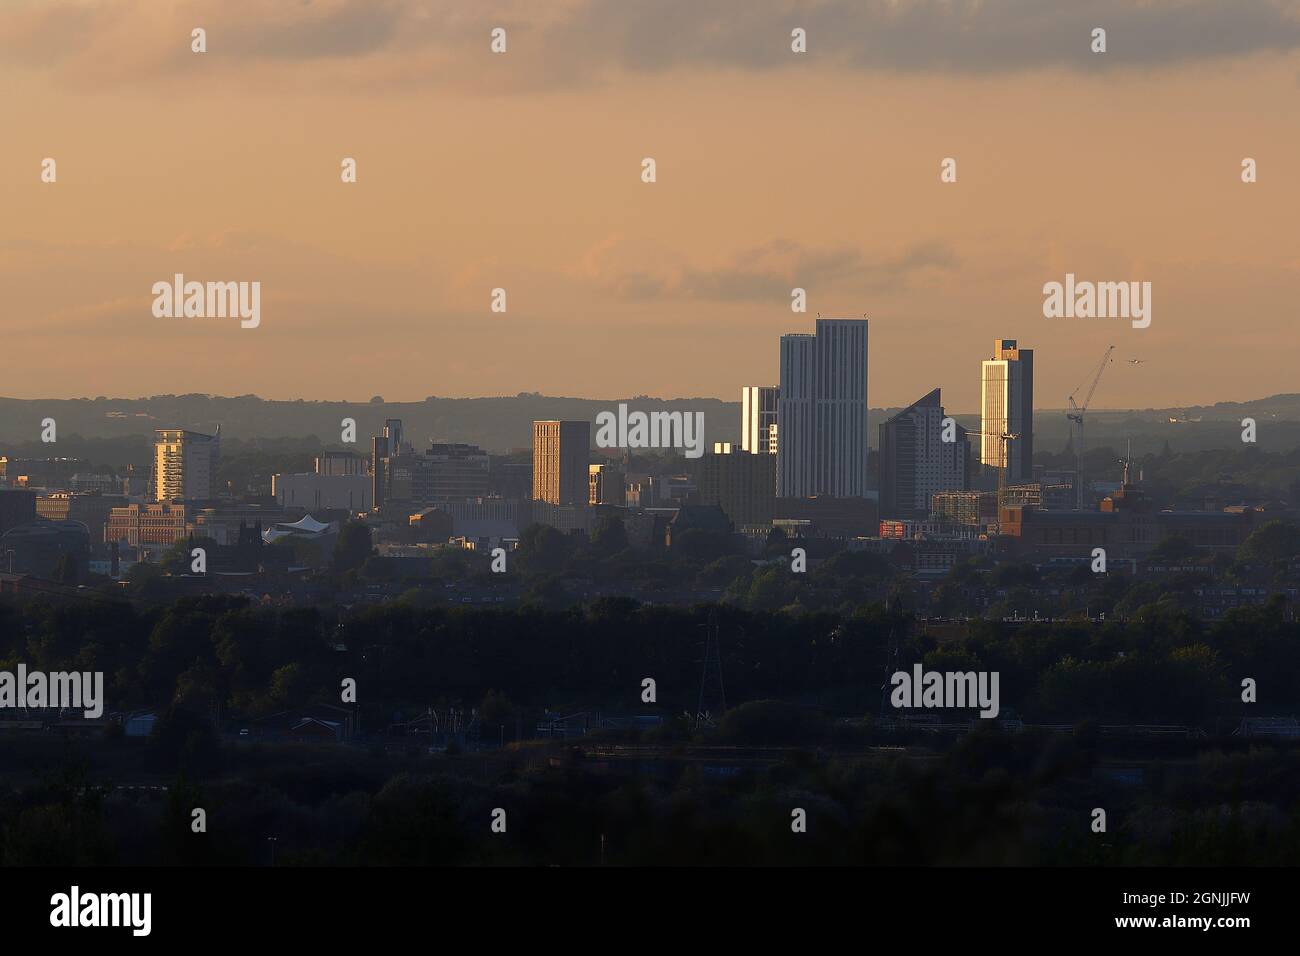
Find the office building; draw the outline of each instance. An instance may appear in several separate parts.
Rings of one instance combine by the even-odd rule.
[[[302,473],[298,474],[277,474],[272,476],[272,493],[278,505],[284,508],[314,511],[327,510],[344,510],[353,513],[370,511],[372,504],[372,486],[370,476],[363,473],[337,474]]]
[[[932,497],[939,492],[964,489],[966,485],[968,464],[967,430],[953,422],[947,432],[953,441],[943,441],[945,412],[941,402],[941,389],[935,389],[879,426],[880,512],[881,519],[918,520],[930,515]]]
[[[366,457],[355,452],[342,452],[334,451],[325,453],[315,458],[315,473],[320,475],[335,476],[368,474],[369,468],[369,463]]]
[[[860,497],[867,493],[868,432],[867,427],[868,322],[864,319],[817,319],[815,335],[797,334],[781,336],[778,417],[780,439],[777,450],[777,494],[784,499],[817,496]]]
[[[974,527],[980,527],[996,524],[998,514],[997,493],[989,491],[964,490],[940,492],[932,496],[931,514],[934,519]]]
[[[980,461],[985,466],[996,470],[1006,468],[1006,483],[1027,482],[1033,480],[1033,350],[1021,349],[1015,339],[997,339],[995,343],[993,358],[982,363],[982,412]],[[1009,434],[1017,437],[1004,439]]]
[[[426,451],[416,452],[413,446],[404,440],[401,420],[391,419],[385,423],[383,434],[372,439],[370,471],[370,502],[381,511],[384,505],[405,508],[451,500],[486,497],[489,492],[490,455],[477,446],[461,443],[432,443]],[[333,468],[348,467],[345,463],[332,463]]]
[[[719,505],[737,530],[749,526],[771,526],[775,501],[775,458],[768,454],[756,454],[726,446],[715,446],[714,453],[703,457],[700,464],[698,498],[700,505]]]
[[[156,503],[144,505],[135,504],[111,509],[104,529],[104,541],[111,543],[124,543],[132,547],[149,546],[169,546],[185,538],[187,533],[186,517],[187,513],[186,506],[181,504]]]
[[[534,421],[532,499],[558,505],[587,505],[589,494],[590,423],[582,421]]]

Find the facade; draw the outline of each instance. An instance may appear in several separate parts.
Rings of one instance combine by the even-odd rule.
[[[532,482],[532,462],[514,461],[502,456],[491,456],[490,460],[489,475],[489,495],[517,499],[527,499],[531,496]]]
[[[405,445],[403,452],[383,458],[382,477],[384,486],[382,496],[383,501],[421,504],[487,496],[489,487],[489,456],[481,448],[466,444],[433,444],[425,453],[416,453]]]
[[[315,472],[320,475],[336,476],[351,475],[364,475],[369,473],[368,461],[365,457],[354,452],[340,452],[335,451],[326,453],[315,458]]]
[[[870,497],[856,498],[838,498],[822,496],[809,498],[777,498],[774,508],[774,524],[784,524],[787,528],[794,527],[802,528],[811,536],[834,538],[848,538],[877,535],[879,526],[878,503]]]
[[[619,469],[610,464],[591,464],[589,468],[589,492],[588,501],[591,506],[603,505],[623,507],[626,501],[624,473]]]
[[[187,533],[186,518],[186,506],[182,504],[156,503],[146,505],[134,504],[111,509],[104,531],[104,541],[112,543],[124,543],[132,547],[138,547],[142,545],[169,546],[185,538]]]
[[[945,491],[962,490],[967,486],[968,464],[967,430],[953,423],[951,431],[955,441],[943,442],[945,411],[941,403],[940,388],[934,390],[879,426],[880,514],[882,519],[918,520],[929,517],[933,495]]]
[[[438,503],[437,508],[450,515],[454,523],[454,529],[458,530],[467,523],[496,522],[506,522],[521,530],[532,521],[532,503],[527,500],[490,497]]]
[[[215,497],[217,467],[219,462],[219,425],[217,432],[211,436],[180,429],[156,429],[155,434],[155,453],[153,499],[160,502],[211,499]]]
[[[780,342],[780,392],[778,402],[779,442],[777,452],[777,492],[780,497],[793,498],[826,495],[837,497],[861,497],[867,493],[868,428],[867,421],[868,322],[864,319],[817,319],[815,334],[782,335]]]
[[[1007,483],[1029,482],[1033,477],[1032,459],[1033,453],[1033,350],[1021,349],[1015,339],[997,339],[995,343],[993,359],[983,361],[981,403],[982,415],[980,460],[983,465],[995,469],[1007,468]],[[1019,436],[1004,441],[1001,436],[1010,434]]]
[[[112,508],[125,506],[129,503],[123,495],[57,493],[36,498],[36,512],[42,518],[52,521],[78,521],[85,525],[92,542],[104,542],[104,530]]]
[[[715,446],[715,452],[701,459],[698,492],[699,504],[719,506],[737,529],[749,526],[771,526],[775,502],[775,458],[768,454],[757,454],[727,446]]]
[[[1140,559],[1164,538],[1178,536],[1211,553],[1233,554],[1255,527],[1255,512],[1196,512],[1154,511],[1137,486],[1125,485],[1120,492],[1104,500],[1100,512],[1041,510],[1032,506],[1005,507],[1001,509],[1000,531],[1009,537],[1012,548],[1017,554],[1039,560],[1064,559],[1089,560],[1095,547],[1105,548],[1108,559]]]
[[[71,558],[75,574],[80,577],[87,570],[90,553],[90,538],[85,525],[78,521],[62,520],[39,520],[9,529],[0,538],[0,570],[16,574],[28,574],[43,578],[53,578],[67,557]]]
[[[775,453],[770,440],[771,428],[777,424],[780,388],[775,386],[744,386],[742,390],[741,440],[740,449],[751,454]]]
[[[417,484],[418,500],[431,502],[486,497],[489,492],[489,479],[490,457],[484,450],[471,444],[455,443],[433,443],[422,457],[422,466],[419,470],[421,480]]]
[[[932,496],[931,507],[931,514],[935,520],[945,521],[972,527],[983,527],[997,523],[998,496],[996,492],[988,491],[968,491],[942,491]]]
[[[589,481],[590,423],[583,421],[534,421],[532,498],[557,505],[586,505],[589,497]]]
[[[1004,488],[1002,502],[1004,506],[1029,505],[1048,510],[1075,510],[1076,504],[1075,490],[1073,484],[1059,483],[1051,484],[1040,482],[1009,485]]]
[[[490,488],[490,456],[478,446],[461,443],[433,443],[424,452],[418,452],[405,440],[401,419],[386,420],[382,435],[373,436],[368,472],[371,487],[367,508],[381,509],[388,504],[403,507],[487,496]],[[336,454],[328,460],[318,459],[318,469],[326,467],[339,476],[365,473],[358,463],[347,460]]]
[[[883,539],[908,540],[966,540],[978,538],[979,534],[976,528],[942,520],[881,519],[878,536]]]
[[[574,505],[557,505],[549,502],[534,500],[530,505],[530,522],[549,526],[565,532],[578,531],[585,533],[590,532],[596,512],[584,503]]]
[[[87,471],[89,463],[81,459],[67,458],[12,458],[0,456],[0,484],[12,488],[38,488],[66,490],[70,488],[73,475]]]
[[[639,480],[626,482],[626,506],[630,508],[648,508],[657,507],[659,503],[658,482],[653,476],[645,476]]]
[[[14,527],[34,521],[37,517],[36,502],[38,497],[34,491],[23,489],[0,489],[0,534]]]
[[[98,493],[108,495],[121,493],[122,481],[111,474],[79,473],[72,475],[69,484],[69,488],[72,492],[83,493]]]
[[[370,476],[362,473],[324,474],[319,473],[277,474],[272,476],[272,493],[278,505],[284,508],[298,508],[310,511],[329,509],[345,510],[353,513],[369,511],[372,506],[372,487]]]

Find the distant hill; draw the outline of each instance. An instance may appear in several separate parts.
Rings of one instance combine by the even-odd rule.
[[[39,440],[42,418],[55,418],[60,439],[78,436],[90,441],[135,437],[146,439],[157,427],[182,427],[210,433],[220,424],[223,437],[242,440],[269,439],[317,440],[326,445],[338,445],[342,418],[356,419],[359,451],[368,449],[369,436],[378,432],[387,418],[401,418],[408,437],[418,445],[430,440],[471,441],[495,453],[531,446],[531,421],[549,419],[593,420],[601,410],[615,410],[621,401],[634,410],[703,412],[707,448],[717,441],[739,441],[739,403],[707,398],[665,400],[647,397],[601,400],[545,396],[531,392],[507,397],[460,398],[429,397],[419,402],[372,402],[274,401],[251,395],[228,397],[201,394],[152,396],[145,398],[48,399],[32,400],[0,398],[0,454]],[[1134,454],[1160,450],[1166,440],[1175,451],[1239,446],[1242,417],[1257,419],[1260,447],[1283,450],[1300,446],[1300,394],[1287,394],[1250,401],[1181,408],[1129,410],[1093,410],[1088,413],[1086,446],[1122,449],[1132,440]],[[1060,452],[1069,440],[1064,410],[1042,409],[1035,414],[1036,450]],[[868,414],[872,447],[878,440],[877,426],[900,409],[872,409]],[[978,430],[978,415],[954,412],[954,417],[967,428]]]
[[[343,418],[356,419],[358,449],[369,451],[369,437],[378,433],[386,419],[401,419],[407,438],[418,446],[431,440],[473,442],[492,452],[531,447],[533,420],[564,419],[593,421],[601,410],[615,411],[621,401],[634,410],[703,412],[706,449],[716,441],[737,441],[740,405],[707,398],[664,400],[642,397],[604,401],[525,394],[515,396],[461,399],[431,397],[419,402],[370,402],[270,401],[254,396],[164,395],[133,399],[20,400],[0,398],[0,447],[38,441],[43,418],[55,418],[60,438],[77,435],[89,439],[149,436],[156,427],[181,427],[210,434],[220,424],[223,437],[245,440],[262,438],[317,439],[328,445],[339,444]]]

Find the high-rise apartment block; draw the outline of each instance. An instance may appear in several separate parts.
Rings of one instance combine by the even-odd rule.
[[[921,399],[880,425],[879,463],[880,479],[879,516],[883,519],[919,520],[929,516],[934,495],[940,492],[965,489],[969,454],[966,430],[952,421],[945,429],[945,412],[942,406],[940,389],[935,389]]]
[[[815,335],[795,334],[780,337],[780,392],[778,401],[777,494],[782,498],[819,496],[860,497],[867,494],[868,433],[867,429],[868,323],[865,319],[816,319]]]
[[[532,499],[559,505],[587,505],[589,498],[590,423],[582,421],[534,421]]]
[[[160,502],[214,499],[216,491],[216,475],[219,462],[220,430],[220,425],[212,436],[181,429],[156,429],[155,434],[155,450],[153,499]]]

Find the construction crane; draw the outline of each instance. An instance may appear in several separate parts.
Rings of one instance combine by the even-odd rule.
[[[1082,468],[1084,417],[1106,366],[1111,362],[1115,346],[1110,344],[1092,376],[1086,394],[1081,405],[1077,404],[1075,398],[1086,382],[1079,385],[1068,398],[1070,410],[1066,414],[1073,427],[1073,436],[1076,455],[1076,508],[1083,511],[1084,493],[1084,485]]]
[[[1020,433],[1000,432],[978,432],[972,434],[995,439],[998,443],[998,481],[997,492],[998,520],[1001,521],[1001,510],[1004,505],[1005,492],[1009,467],[1008,450],[1008,442],[1020,439]]]

